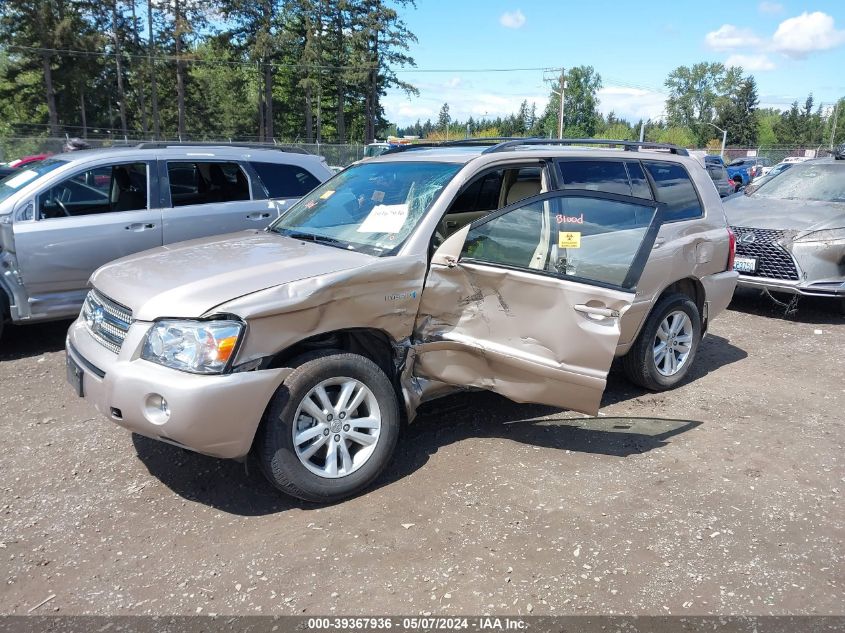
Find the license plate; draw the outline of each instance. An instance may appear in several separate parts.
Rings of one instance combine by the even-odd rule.
[[[83,371],[71,357],[67,355],[66,359],[67,379],[79,397],[83,397],[84,393],[83,388]]]
[[[754,273],[757,269],[757,258],[752,258],[736,257],[734,263],[734,270],[743,273]]]

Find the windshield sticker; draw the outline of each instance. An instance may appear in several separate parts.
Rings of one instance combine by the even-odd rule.
[[[558,248],[577,249],[581,247],[581,232],[568,232],[561,231],[559,234]]]
[[[374,189],[371,199],[374,202],[380,203],[383,202],[385,195],[385,191],[375,190]]]
[[[582,212],[580,216],[568,216],[560,214],[556,215],[556,220],[557,224],[584,224],[584,217]]]
[[[331,197],[335,192],[334,190],[327,190],[319,196],[321,200],[322,199],[325,200]]]
[[[385,233],[392,234],[399,233],[407,218],[408,214],[408,204],[398,204],[396,205],[376,205],[369,214],[357,230],[357,232],[366,233]]]
[[[308,209],[312,209],[317,206],[317,202],[314,200],[309,200],[304,206]]]
[[[4,184],[16,189],[30,181],[38,176],[38,172],[31,170],[26,170],[16,175],[5,182]]]

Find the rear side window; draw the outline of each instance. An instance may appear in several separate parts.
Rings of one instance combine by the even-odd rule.
[[[225,162],[167,162],[172,207],[237,201],[250,199],[249,182],[241,167],[237,163]]]
[[[320,180],[304,168],[294,165],[260,162],[251,162],[250,164],[258,174],[269,198],[293,198],[302,197],[320,184]]]
[[[644,172],[642,167],[638,161],[628,161],[626,164],[631,183],[632,191],[634,197],[652,200],[652,193]]]
[[[694,187],[686,171],[682,166],[672,163],[645,161],[644,166],[654,182],[657,201],[667,204],[664,214],[664,222],[677,221],[701,217],[703,214],[700,202]]]
[[[619,194],[629,196],[633,195],[624,163],[620,161],[603,160],[601,161],[562,161],[558,163],[564,188],[594,191]]]

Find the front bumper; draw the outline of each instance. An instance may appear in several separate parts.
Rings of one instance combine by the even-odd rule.
[[[272,369],[220,375],[195,375],[171,369],[141,359],[140,354],[145,335],[152,323],[133,322],[118,355],[112,353],[93,338],[83,321],[79,319],[69,328],[66,352],[83,371],[83,396],[102,414],[115,423],[133,432],[202,453],[223,458],[239,458],[247,454],[267,405],[276,390],[289,373],[290,369]],[[167,401],[169,414],[165,416],[160,409],[151,405],[159,395]]]
[[[806,296],[837,298],[845,298],[845,279],[839,280],[808,282],[792,282],[744,275],[740,275],[738,286],[748,288],[766,289],[766,290]]]

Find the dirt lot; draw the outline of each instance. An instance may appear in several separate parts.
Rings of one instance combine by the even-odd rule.
[[[511,403],[492,394],[472,393],[433,404],[405,435],[391,468],[367,495],[330,507],[314,508],[276,495],[254,468],[200,456],[126,433],[96,415],[64,382],[63,324],[8,329],[0,347],[0,487],[1,613],[23,613],[55,593],[36,613],[84,614],[278,614],[453,613],[841,614],[845,613],[845,435],[845,321],[823,305],[806,303],[795,317],[785,319],[763,299],[742,295],[715,324],[703,344],[692,381],[674,392],[657,395],[637,390],[613,373],[600,418]]]

